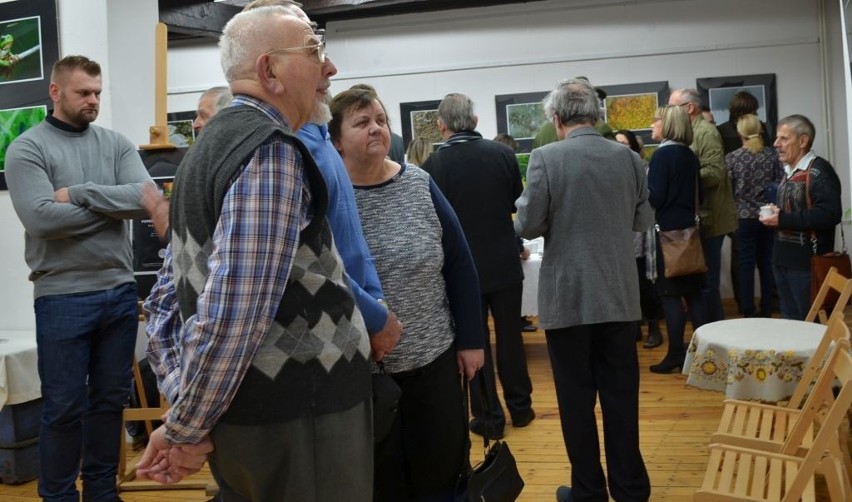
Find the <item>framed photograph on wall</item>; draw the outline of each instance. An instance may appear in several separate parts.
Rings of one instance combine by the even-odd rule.
[[[667,104],[669,96],[669,88],[667,80],[653,82],[601,86],[597,86],[608,94],[604,101],[605,106],[606,122],[614,130],[627,129],[632,131],[643,143],[647,147],[652,147],[658,143],[651,138],[651,129],[655,112],[658,107]]]
[[[778,118],[777,113],[776,79],[775,74],[756,74],[752,75],[700,78],[696,79],[696,88],[701,94],[713,114],[717,124],[723,124],[729,120],[728,104],[731,98],[739,91],[744,91],[748,92],[757,98],[759,106],[758,113],[760,120],[767,124],[769,136],[773,138]]]
[[[178,147],[187,147],[193,144],[195,140],[195,131],[193,127],[193,123],[196,115],[196,111],[185,111],[181,112],[167,113],[167,123],[169,134],[169,139],[171,143]]]
[[[6,189],[5,174],[5,153],[10,143],[27,129],[41,122],[53,106],[48,93],[50,71],[59,54],[57,25],[56,0],[19,0],[0,4],[0,160],[0,189]]]
[[[547,122],[543,109],[542,99],[548,94],[547,91],[500,95],[495,96],[495,103],[498,133],[510,134],[519,144],[518,153],[527,153],[531,151],[534,139],[541,126]]]
[[[400,112],[402,124],[402,135],[406,149],[411,140],[416,137],[420,137],[428,140],[435,144],[443,143],[443,139],[441,136],[437,126],[437,110],[441,100],[432,100],[428,101],[424,101],[400,103]]]

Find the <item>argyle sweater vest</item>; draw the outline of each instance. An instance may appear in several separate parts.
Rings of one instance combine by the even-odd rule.
[[[186,320],[195,313],[197,299],[209,276],[208,259],[212,250],[212,238],[227,191],[261,145],[275,139],[283,140],[298,150],[311,188],[313,216],[311,223],[302,231],[292,267],[275,318],[221,421],[235,424],[259,424],[278,423],[305,416],[314,416],[346,410],[370,397],[369,341],[364,323],[344,275],[342,262],[336,249],[325,217],[328,199],[322,176],[309,152],[291,132],[272,121],[261,111],[249,106],[233,106],[220,112],[221,117],[206,126],[201,141],[189,150],[178,171],[172,199],[172,246],[178,300],[182,319]]]

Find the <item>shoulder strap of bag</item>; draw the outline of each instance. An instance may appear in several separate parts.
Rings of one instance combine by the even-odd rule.
[[[467,417],[470,410],[469,403],[469,383],[466,377],[463,374],[462,378],[463,382],[463,403],[465,411],[465,426],[469,433],[469,422]],[[480,387],[481,404],[483,410],[489,410],[488,403],[488,397],[484,380],[484,378],[481,373],[481,369],[475,377]],[[487,453],[490,443],[486,433],[483,437],[483,444],[485,452]]]
[[[810,171],[816,159],[813,159],[809,164],[806,170],[805,184],[806,200],[806,206],[809,211],[811,209],[812,205],[810,194]],[[817,239],[815,231],[811,229],[811,238],[813,254],[817,255]],[[842,222],[840,226],[841,231],[842,253],[846,254],[847,250]]]
[[[696,171],[695,182],[695,223],[698,227],[700,223],[700,206],[699,191],[698,187],[699,183],[699,175]]]

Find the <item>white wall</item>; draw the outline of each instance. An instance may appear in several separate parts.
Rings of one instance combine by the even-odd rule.
[[[833,0],[614,0],[550,0],[542,2],[331,23],[328,27],[329,51],[339,70],[332,87],[336,93],[359,81],[373,84],[383,98],[395,128],[399,130],[399,102],[439,99],[448,92],[465,92],[477,102],[480,130],[487,138],[497,134],[494,95],[549,90],[558,80],[583,74],[599,85],[667,80],[671,88],[694,86],[696,77],[776,73],[779,117],[792,113],[805,113],[818,127],[816,150],[835,164],[846,187],[843,206],[850,207],[848,104],[843,82],[841,4]],[[61,54],[82,53],[99,61],[105,69],[105,92],[99,125],[116,128],[137,144],[148,143],[148,126],[153,124],[153,31],[157,18],[156,0],[58,0]],[[0,252],[0,328],[21,329],[33,327],[30,286],[23,258],[23,229],[15,216],[6,192],[0,192],[0,233],[5,237]],[[169,50],[169,111],[194,110],[198,96],[207,88],[224,83],[215,42],[176,45]]]
[[[776,73],[779,118],[794,113],[806,114],[817,125],[816,152],[834,162],[845,188],[844,207],[850,208],[849,141],[842,59],[843,34],[839,23],[841,5],[833,0],[717,0],[711,3],[700,0],[551,0],[542,2],[329,23],[327,27],[328,50],[339,71],[331,86],[334,93],[362,81],[375,86],[387,107],[394,130],[400,131],[399,103],[439,99],[451,91],[469,94],[477,105],[480,132],[489,138],[497,133],[494,95],[551,90],[560,79],[583,75],[599,86],[666,80],[671,88],[694,87],[696,77]],[[193,110],[200,91],[223,82],[214,42],[170,51],[170,111]],[[723,291],[731,296],[729,279],[723,276]]]
[[[153,63],[154,59],[153,40],[154,27],[158,19],[157,0],[58,0],[57,5],[59,28],[60,57],[72,54],[83,54],[99,62],[103,70],[104,89],[97,125],[114,129],[124,134],[137,144],[148,143],[148,127],[153,124]],[[32,285],[27,279],[29,271],[24,260],[24,230],[16,216],[7,192],[0,190],[0,233],[3,237],[0,260],[0,329],[34,329],[35,325],[32,306]],[[47,96],[48,82],[44,82],[44,91]]]

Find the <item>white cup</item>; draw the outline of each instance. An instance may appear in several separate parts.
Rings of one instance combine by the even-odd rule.
[[[774,212],[771,205],[765,205],[760,207],[760,217],[763,218],[767,218],[772,216]]]

